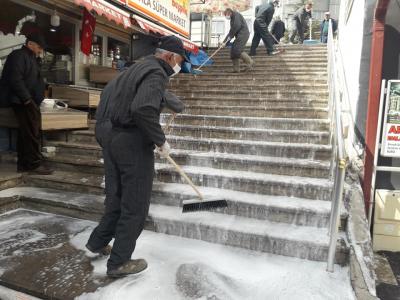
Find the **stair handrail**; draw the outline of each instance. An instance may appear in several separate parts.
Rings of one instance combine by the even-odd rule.
[[[338,234],[338,229],[340,217],[340,208],[343,200],[345,176],[347,161],[347,155],[345,150],[344,141],[342,115],[342,107],[337,68],[336,51],[336,42],[333,35],[332,23],[330,19],[329,23],[327,49],[328,51],[328,76],[329,98],[329,115],[330,121],[331,143],[333,151],[331,165],[331,178],[334,183],[331,199],[331,207],[330,222],[328,230],[329,238],[329,245],[327,267],[327,272],[334,272],[334,268],[336,249]]]

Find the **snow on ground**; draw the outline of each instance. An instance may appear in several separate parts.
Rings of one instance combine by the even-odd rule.
[[[193,240],[144,231],[138,241],[133,258],[145,258],[149,264],[149,268],[143,273],[118,280],[106,287],[100,288],[97,292],[80,296],[78,300],[127,300],[131,299],[168,300],[200,299],[241,300],[289,299],[294,300],[331,299],[339,300],[354,299],[349,278],[349,269],[336,266],[335,274],[325,272],[326,263],[315,262],[292,258],[250,251]],[[72,238],[71,243],[76,247],[83,250],[90,233],[89,229]],[[94,273],[101,274],[106,273],[106,259],[93,261]]]

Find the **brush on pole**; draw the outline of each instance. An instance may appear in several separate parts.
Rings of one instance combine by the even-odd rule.
[[[225,47],[226,43],[223,43],[217,50],[202,63],[198,68],[194,69],[195,72],[199,72],[202,67],[213,57],[224,47]]]
[[[228,206],[226,199],[218,198],[205,198],[192,181],[186,174],[180,166],[168,155],[166,158],[175,168],[177,171],[186,181],[193,189],[195,191],[199,198],[197,199],[184,200],[182,204],[183,208],[182,212],[184,213],[189,212],[209,210],[221,208],[224,208]]]
[[[274,35],[270,33],[270,34],[277,43],[279,45],[279,49],[277,50],[281,53],[284,53],[285,51],[286,50],[282,48],[282,45],[280,41],[278,41]]]

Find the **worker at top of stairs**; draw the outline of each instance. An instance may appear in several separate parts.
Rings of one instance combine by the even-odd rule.
[[[256,50],[259,45],[261,38],[267,50],[267,55],[274,55],[279,53],[279,51],[274,51],[273,44],[273,38],[268,28],[272,20],[275,11],[275,7],[279,5],[279,0],[270,0],[268,3],[257,6],[255,11],[254,32],[250,53],[250,56],[256,56]]]
[[[235,38],[231,48],[231,57],[233,64],[233,73],[240,73],[240,58],[245,62],[246,66],[245,71],[251,70],[253,66],[254,62],[247,53],[244,52],[244,48],[249,38],[250,34],[246,21],[242,15],[237,11],[232,10],[231,8],[227,8],[224,13],[225,17],[230,21],[230,30],[223,42],[225,46],[231,39]]]
[[[111,277],[120,277],[140,272],[147,268],[147,262],[143,259],[130,259],[135,248],[136,242],[144,227],[144,223],[148,214],[154,174],[154,145],[158,146],[158,151],[161,156],[168,156],[170,149],[169,145],[159,123],[159,116],[163,106],[162,104],[168,82],[170,77],[180,72],[182,62],[188,60],[181,40],[174,36],[162,37],[154,56],[150,56],[132,66],[109,83],[105,91],[110,96],[102,95],[101,102],[106,98],[107,106],[100,105],[103,111],[102,115],[108,115],[113,125],[108,138],[102,141],[103,154],[106,180],[106,189],[105,212],[99,224],[92,233],[86,246],[91,251],[95,253],[110,253],[110,257],[107,263],[107,275]],[[108,245],[113,238],[115,238],[112,251]]]

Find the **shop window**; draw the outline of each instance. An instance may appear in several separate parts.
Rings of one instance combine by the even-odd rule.
[[[0,13],[0,69],[6,60],[8,55],[14,50],[21,48],[25,43],[26,38],[30,33],[37,32],[41,33],[45,38],[47,46],[42,62],[42,75],[47,83],[71,83],[73,80],[74,54],[74,43],[75,29],[74,25],[66,21],[61,18],[60,26],[54,28],[50,24],[50,15],[34,10],[31,8],[9,1],[3,1]]]
[[[225,21],[213,21],[212,24],[212,34],[215,35],[224,35],[225,33]]]
[[[124,66],[126,62],[130,61],[130,49],[129,44],[120,41],[109,37],[108,39],[107,52],[107,56],[105,64],[105,66],[110,67],[121,69]]]

